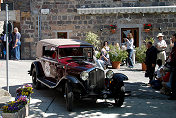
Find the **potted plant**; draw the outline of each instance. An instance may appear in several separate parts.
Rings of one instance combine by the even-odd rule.
[[[149,32],[152,28],[152,25],[150,24],[144,24],[144,30],[145,32]]]
[[[110,46],[110,50],[111,49],[109,53],[110,59],[112,63],[112,68],[116,69],[120,69],[120,64],[122,61],[123,60],[127,58],[128,57],[128,53],[127,52],[123,50],[119,50],[118,47],[112,46]]]
[[[1,109],[3,111],[2,116],[4,118],[25,118],[25,116],[28,116],[28,112],[25,111],[29,110],[28,106],[29,107],[27,103],[28,103],[28,101],[27,96],[21,96],[15,99],[18,99],[15,101],[13,101],[9,103],[8,104],[3,106]]]
[[[110,25],[110,31],[112,34],[116,33],[116,30],[117,26],[115,25]]]
[[[30,103],[30,99],[32,92],[33,94],[33,89],[31,84],[26,84],[22,87],[20,87],[16,89],[16,93],[17,97],[23,95],[27,96],[29,100]]]
[[[134,50],[136,50],[136,60],[140,63],[142,64],[142,70],[145,71],[146,70],[146,66],[144,62],[145,62],[146,55],[146,51],[147,49],[145,45],[140,46],[142,47],[138,47]]]
[[[24,84],[26,85],[21,86],[23,87],[17,88],[16,93],[17,97],[16,95],[15,101],[13,101],[9,103],[8,104],[3,106],[1,109],[3,112],[2,114],[3,118],[24,118],[24,117],[29,115],[29,107],[30,97],[33,92],[33,89],[31,84]]]

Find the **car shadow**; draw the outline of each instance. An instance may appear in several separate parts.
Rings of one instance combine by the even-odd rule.
[[[41,90],[35,90],[34,88],[34,92],[31,97],[30,108],[30,118],[38,118],[42,117],[49,118],[59,118],[57,117],[65,118],[69,118],[74,117],[79,118],[100,117],[108,117],[112,115],[112,114],[118,118],[140,118],[157,117],[157,113],[156,115],[155,112],[161,109],[165,109],[165,107],[167,107],[172,111],[170,111],[173,115],[174,113],[174,105],[172,101],[169,105],[167,100],[167,96],[162,95],[155,90],[147,86],[145,86],[145,83],[138,82],[134,83],[125,82],[126,89],[127,91],[131,91],[131,96],[126,97],[125,100],[124,104],[122,107],[118,107],[114,106],[114,100],[112,99],[108,99],[107,101],[100,99],[99,99],[95,102],[96,101],[83,100],[79,100],[75,101],[73,107],[73,111],[69,113],[66,109],[65,104],[65,100],[62,94],[56,90],[54,89],[49,89],[43,86]],[[13,97],[15,97],[15,93],[16,89],[22,85],[18,85],[16,86],[10,86],[10,92]]]

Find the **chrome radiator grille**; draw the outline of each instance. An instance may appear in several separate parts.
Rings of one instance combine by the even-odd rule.
[[[89,72],[89,78],[88,82],[90,90],[91,89],[95,89],[99,90],[104,88],[104,77],[105,79],[104,71],[100,69],[95,69]]]

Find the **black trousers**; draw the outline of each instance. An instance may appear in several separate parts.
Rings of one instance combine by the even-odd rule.
[[[176,98],[176,70],[172,70],[170,75],[170,79],[169,77],[171,84],[171,89],[172,93],[171,96],[175,98]]]
[[[11,59],[11,54],[12,50],[13,46],[12,48],[12,42],[10,42],[9,45],[9,59]],[[5,48],[6,51],[6,42],[3,42],[3,44]],[[6,57],[6,56],[5,55],[5,57]]]
[[[153,65],[147,65],[147,73],[149,78],[149,82],[150,84],[153,79],[155,70],[155,69],[156,68],[151,66]]]

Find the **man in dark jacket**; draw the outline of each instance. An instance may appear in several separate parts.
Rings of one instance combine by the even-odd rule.
[[[171,71],[170,74],[171,72],[169,80],[171,84],[171,89],[172,93],[170,98],[168,99],[171,100],[176,100],[176,34],[173,34],[172,39],[172,43],[173,41],[174,45],[171,52],[169,57],[171,69]]]
[[[146,55],[146,59],[145,63],[147,67],[146,74],[148,78],[149,76],[149,85],[153,79],[153,77],[155,70],[156,63],[157,57],[157,49],[153,46],[152,42],[147,42],[147,48]]]

